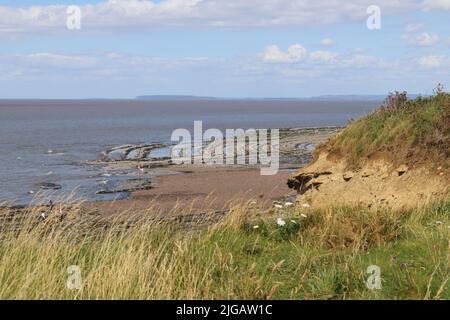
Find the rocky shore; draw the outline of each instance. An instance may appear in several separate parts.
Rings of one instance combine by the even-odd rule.
[[[99,195],[109,195],[115,200],[107,201],[91,201],[83,203],[81,212],[88,212],[90,216],[112,216],[143,213],[153,216],[170,215],[176,207],[177,216],[189,217],[204,213],[219,212],[221,216],[235,203],[250,203],[254,206],[268,208],[285,207],[296,201],[294,192],[287,187],[287,181],[294,171],[308,163],[315,147],[326,141],[340,129],[335,127],[325,128],[293,128],[280,130],[280,168],[278,173],[272,176],[262,176],[258,165],[179,165],[172,163],[170,156],[170,145],[160,143],[146,144],[107,146],[101,151],[97,160],[91,161],[84,161],[80,164],[89,168],[98,175],[95,175],[99,187],[94,191]],[[40,186],[42,190],[58,190],[59,185],[43,182]],[[53,205],[46,200],[39,202],[45,216]],[[10,209],[22,211],[27,206]]]
[[[143,190],[148,190],[155,187],[154,181],[156,177],[180,174],[180,169],[184,169],[182,174],[186,174],[186,168],[194,168],[208,165],[179,165],[172,163],[170,156],[170,145],[166,144],[157,143],[153,144],[132,144],[109,147],[102,151],[100,159],[92,161],[84,161],[83,165],[94,167],[103,172],[100,181],[101,186],[96,194],[109,194],[130,193]],[[280,170],[297,169],[310,161],[312,152],[315,146],[325,141],[339,129],[335,127],[327,127],[323,128],[292,128],[280,130]],[[240,168],[244,166],[235,164],[226,166],[233,168]],[[250,167],[257,168],[257,165],[243,167]]]

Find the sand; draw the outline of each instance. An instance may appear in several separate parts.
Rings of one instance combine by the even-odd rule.
[[[227,209],[233,204],[252,201],[263,207],[271,206],[273,202],[295,192],[287,188],[287,180],[293,171],[281,171],[272,176],[262,176],[259,169],[246,167],[192,167],[175,168],[176,175],[160,176],[153,181],[155,188],[134,192],[129,199],[106,202],[96,202],[87,204],[98,209],[103,214],[112,215],[127,212],[136,212],[145,210],[151,207],[155,207],[155,212],[160,210],[170,212],[175,206],[191,211],[220,210]]]

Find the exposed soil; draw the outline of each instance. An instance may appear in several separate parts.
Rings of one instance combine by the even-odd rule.
[[[450,191],[450,170],[444,165],[430,162],[411,167],[405,164],[398,165],[391,161],[392,155],[383,157],[381,153],[371,159],[366,160],[356,169],[349,170],[348,165],[344,156],[339,159],[335,153],[331,158],[326,152],[322,151],[316,154],[315,159],[311,164],[303,168],[289,179],[288,185],[298,192],[297,201],[310,204],[314,207],[361,205],[377,208],[381,207],[402,208],[420,207],[447,196]]]

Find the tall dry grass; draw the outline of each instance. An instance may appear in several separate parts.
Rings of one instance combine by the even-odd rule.
[[[367,299],[388,298],[449,299],[449,226],[450,202],[443,202],[427,208],[400,212],[387,210],[371,211],[360,208],[335,208],[323,211],[293,209],[264,211],[247,203],[230,208],[230,212],[218,222],[214,214],[206,214],[189,221],[177,218],[165,219],[148,214],[135,216],[131,219],[106,219],[88,213],[80,203],[32,207],[22,210],[0,209],[1,224],[0,241],[0,299],[239,299],[344,299],[348,298]],[[378,265],[382,272],[382,290],[369,290],[366,285],[368,276],[366,272],[368,265]],[[82,285],[81,290],[69,290],[67,268],[73,265],[80,266]],[[281,227],[279,218],[286,223]]]

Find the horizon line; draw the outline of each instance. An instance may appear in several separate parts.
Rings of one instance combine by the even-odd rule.
[[[383,98],[387,97],[390,93],[386,93],[382,94],[326,94],[313,96],[285,97],[220,97],[212,96],[190,95],[141,95],[133,97],[93,97],[79,98],[71,97],[57,98],[45,97],[37,98],[33,97],[31,98],[9,97],[0,97],[0,100],[45,100],[50,101],[55,100],[71,100],[75,101],[90,100],[114,100],[135,101],[164,100],[168,101],[173,100],[181,100],[179,101],[188,100],[303,100],[318,99],[341,98]],[[410,96],[430,96],[430,94],[416,93],[406,93]]]

